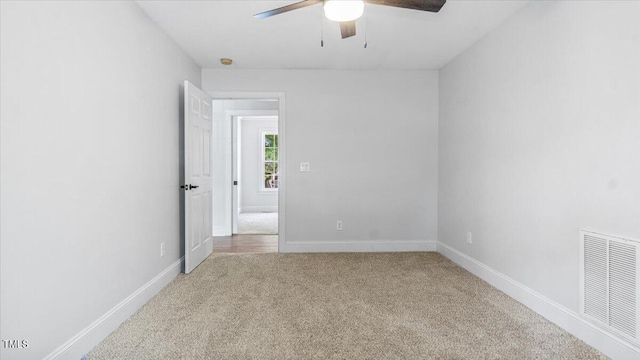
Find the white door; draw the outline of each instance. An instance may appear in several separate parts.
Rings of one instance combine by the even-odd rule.
[[[182,188],[185,193],[184,215],[185,233],[185,273],[189,273],[211,254],[213,249],[212,238],[212,178],[211,174],[212,164],[211,150],[212,128],[212,98],[189,82],[185,80],[184,89],[184,108],[185,112],[184,127],[184,175],[185,183]]]

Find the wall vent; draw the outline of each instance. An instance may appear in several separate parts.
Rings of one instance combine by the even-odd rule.
[[[635,344],[640,344],[640,302],[638,298],[640,286],[640,243],[636,241],[582,230],[580,234],[581,252],[580,287],[580,309],[581,315],[613,333]]]

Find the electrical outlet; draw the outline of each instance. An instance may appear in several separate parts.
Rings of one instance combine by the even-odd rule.
[[[341,220],[337,220],[336,226],[336,230],[338,231],[342,231],[343,229],[343,222]]]
[[[467,232],[467,242],[468,244],[472,244],[472,234],[471,232]]]
[[[310,170],[310,164],[307,162],[304,162],[300,163],[300,171],[303,172],[309,172]]]
[[[164,242],[160,244],[160,255],[162,258],[165,254],[165,244]]]

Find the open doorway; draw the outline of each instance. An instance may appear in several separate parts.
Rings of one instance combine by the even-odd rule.
[[[236,169],[236,188],[237,196],[233,207],[237,218],[233,233],[240,235],[278,235],[278,198],[279,176],[279,149],[278,116],[238,116],[234,123],[237,127],[234,145],[234,169]]]
[[[282,135],[284,127],[283,105],[284,95],[277,93],[272,96],[265,96],[258,94],[244,94],[238,97],[221,94],[211,94],[213,98],[213,132],[214,140],[212,152],[213,164],[213,252],[277,252],[284,240],[283,226],[284,222],[284,191],[284,136]]]

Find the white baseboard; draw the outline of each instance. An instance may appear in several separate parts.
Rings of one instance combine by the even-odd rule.
[[[551,300],[539,293],[467,255],[441,242],[437,242],[437,251],[457,264],[531,309],[606,355],[614,359],[640,359],[640,348],[588,322],[577,313]]]
[[[278,206],[244,206],[240,208],[240,212],[250,213],[269,212],[278,212]]]
[[[231,229],[226,227],[213,227],[212,234],[212,236],[231,236]]]
[[[152,279],[122,301],[98,319],[56,349],[45,358],[46,360],[61,359],[80,359],[94,347],[104,339],[174,279],[182,270],[183,257],[172,264]]]
[[[334,252],[397,252],[420,251],[437,251],[436,241],[418,240],[411,241],[403,240],[394,241],[390,240],[385,240],[381,241],[331,241],[321,242],[317,241],[311,242],[299,242],[301,241],[292,242],[286,241],[284,245],[284,252],[291,253]]]

